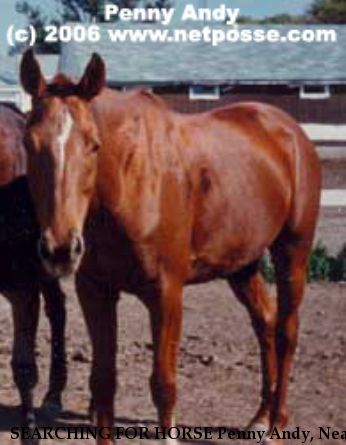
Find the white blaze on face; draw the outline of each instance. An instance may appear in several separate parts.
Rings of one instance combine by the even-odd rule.
[[[73,120],[72,116],[68,110],[65,110],[62,119],[62,123],[60,132],[57,137],[58,149],[58,167],[61,176],[63,174],[65,165],[66,149],[66,145],[69,139],[73,125]]]

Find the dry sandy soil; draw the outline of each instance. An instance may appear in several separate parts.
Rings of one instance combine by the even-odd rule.
[[[184,308],[184,329],[180,355],[179,376],[178,424],[189,426],[210,426],[245,427],[256,409],[259,401],[260,380],[258,347],[246,312],[233,296],[225,283],[218,281],[210,284],[186,289]],[[313,284],[308,287],[302,310],[300,340],[290,386],[290,427],[300,426],[316,432],[319,426],[329,426],[336,429],[346,429],[346,333],[345,329],[346,311],[346,284]],[[117,397],[118,425],[155,425],[156,414],[149,396],[148,380],[151,370],[151,341],[149,336],[148,317],[143,307],[133,296],[124,295],[119,306],[120,334],[119,359],[119,389]],[[88,378],[90,363],[90,346],[71,281],[64,283],[68,295],[68,326],[67,339],[69,363],[69,380],[64,396],[65,411],[56,421],[56,425],[71,425],[88,424],[86,413],[89,401]],[[10,357],[12,337],[12,325],[10,308],[4,298],[0,300],[0,445],[16,444],[9,437],[10,428],[18,424],[18,406],[19,401],[10,371]],[[340,248],[346,238],[346,211],[339,209],[322,210],[317,238],[323,240],[333,252]],[[47,321],[43,315],[41,319],[38,341],[38,359],[41,376],[36,392],[36,405],[39,406],[46,388],[49,362],[49,333]],[[341,184],[338,176],[331,174],[325,180],[332,186]],[[210,442],[194,441],[198,445],[230,443],[225,441],[215,440]],[[345,443],[339,440],[316,441],[322,445]],[[71,444],[76,441],[52,442],[48,440],[41,443],[49,445],[54,443]],[[287,440],[286,444],[301,443]]]
[[[185,295],[184,316],[184,331],[179,369],[179,383],[178,424],[190,426],[213,426],[244,427],[254,413],[259,400],[259,365],[258,348],[246,312],[234,298],[224,282],[215,282],[210,284],[187,289]],[[346,301],[345,295],[346,285],[326,285],[314,284],[309,286],[302,312],[300,342],[291,383],[290,400],[291,417],[290,426],[301,425],[304,429],[317,430],[318,426],[326,425],[338,429],[345,429],[346,335],[345,329]],[[149,426],[155,425],[155,411],[150,400],[148,382],[151,364],[151,352],[147,313],[133,296],[124,295],[119,306],[120,329],[119,372],[120,386],[117,401],[118,424],[126,426],[143,424]],[[68,302],[69,318],[67,339],[70,371],[68,385],[64,396],[65,412],[57,420],[56,425],[86,424],[88,420],[85,416],[88,404],[89,344],[80,312],[70,283],[66,283],[69,295]],[[16,443],[9,438],[9,429],[18,423],[18,398],[11,376],[9,364],[11,345],[11,315],[5,300],[1,300],[0,327],[0,379],[1,383],[0,428],[0,445],[8,445]],[[38,354],[41,377],[36,393],[36,401],[38,406],[46,388],[49,353],[49,338],[46,320],[42,317],[39,335]],[[216,440],[211,442],[193,441],[197,444],[229,443],[225,441]],[[317,443],[341,444],[343,442],[330,440]],[[75,441],[58,441],[62,444],[70,444]],[[44,444],[59,443],[46,440]]]

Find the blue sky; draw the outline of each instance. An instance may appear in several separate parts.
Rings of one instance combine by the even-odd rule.
[[[294,14],[304,12],[311,4],[313,0],[194,0],[202,5],[208,4],[208,6],[219,4],[225,4],[230,7],[240,7],[242,15],[249,15],[255,17],[262,17],[285,12]],[[1,0],[0,23],[0,52],[5,52],[7,47],[6,38],[6,31],[11,24],[15,24],[18,25],[23,22],[23,18],[15,11],[16,0]],[[53,4],[53,0],[32,0],[32,4],[39,4],[48,11]],[[188,0],[176,0],[176,7],[183,3],[185,4]]]

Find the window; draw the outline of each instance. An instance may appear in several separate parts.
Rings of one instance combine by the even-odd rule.
[[[220,90],[219,86],[210,86],[198,85],[194,85],[189,88],[189,96],[190,100],[219,100],[220,98]]]
[[[330,86],[328,85],[304,85],[300,87],[300,99],[313,100],[319,100],[328,99],[331,97]]]

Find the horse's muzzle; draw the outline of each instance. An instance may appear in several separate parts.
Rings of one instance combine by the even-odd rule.
[[[57,244],[49,232],[42,235],[38,243],[38,252],[44,267],[48,273],[56,278],[72,274],[76,271],[84,252],[84,244],[82,236],[81,236],[74,231],[71,231],[70,235],[67,241],[62,244]]]

